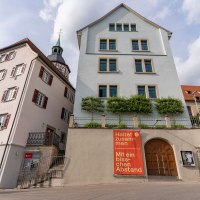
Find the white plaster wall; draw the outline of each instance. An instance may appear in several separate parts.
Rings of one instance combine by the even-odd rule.
[[[167,32],[162,29],[155,28],[155,27],[142,20],[128,11],[124,8],[120,8],[120,9],[102,21],[82,31],[80,52],[75,101],[75,105],[74,112],[76,117],[88,117],[91,115],[81,111],[81,98],[88,96],[98,96],[98,84],[113,84],[118,85],[118,96],[129,96],[137,94],[137,85],[143,84],[156,85],[158,90],[158,97],[172,97],[181,99],[185,108],[185,102],[183,97],[173,58],[169,44]],[[135,74],[135,69],[134,58],[147,58],[152,59],[156,74]],[[100,57],[111,58],[117,58],[119,73],[98,73],[98,63]],[[137,28],[137,32],[113,32],[109,31],[109,23],[136,23]],[[103,52],[99,51],[99,38],[108,38],[117,40],[117,52]],[[150,52],[131,52],[131,39],[149,39]],[[188,118],[188,114],[187,111],[181,116]]]
[[[66,150],[67,154],[66,155],[70,160],[69,166],[66,170],[64,179],[64,183],[67,185],[96,184],[103,183],[132,182],[130,181],[146,181],[145,177],[147,176],[146,171],[144,177],[133,176],[125,178],[126,177],[117,178],[113,176],[114,157],[113,156],[113,130],[109,129],[69,129],[67,146]],[[174,151],[178,173],[178,178],[184,181],[193,180],[199,180],[199,169],[196,152],[196,147],[200,145],[199,138],[199,130],[153,130],[147,129],[141,131],[142,144],[143,148],[147,141],[154,138],[158,138],[163,139],[169,142],[172,147]],[[180,150],[189,151],[193,151],[195,158],[196,163],[196,167],[183,167],[181,161]],[[143,149],[144,166],[146,167],[145,154]]]

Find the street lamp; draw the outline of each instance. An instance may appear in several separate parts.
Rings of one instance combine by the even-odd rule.
[[[199,109],[197,103],[197,97],[194,95],[198,93],[199,95],[200,93],[199,91],[194,91],[193,93],[192,91],[192,96],[195,102],[197,113],[199,116]]]

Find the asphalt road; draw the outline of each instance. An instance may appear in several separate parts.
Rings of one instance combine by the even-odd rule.
[[[39,188],[19,190],[0,190],[0,200],[200,200],[200,182],[146,182],[144,183],[131,183],[127,184],[123,183],[113,184],[88,185],[84,186],[72,186],[52,188]]]

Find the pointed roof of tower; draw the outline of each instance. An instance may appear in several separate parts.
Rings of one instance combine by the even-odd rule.
[[[60,44],[61,44],[60,39],[60,33],[58,39],[56,43],[52,48],[52,52],[51,55],[48,56],[49,60],[53,62],[58,62],[62,64],[66,64],[64,58],[62,56],[63,49],[62,48]]]

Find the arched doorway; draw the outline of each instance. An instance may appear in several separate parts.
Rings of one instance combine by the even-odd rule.
[[[173,150],[170,144],[169,144],[165,141],[161,139],[152,139],[145,144],[145,151],[146,161],[147,171],[148,175],[168,176],[178,176],[177,171],[175,159]]]

